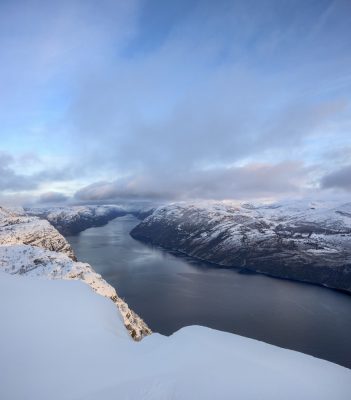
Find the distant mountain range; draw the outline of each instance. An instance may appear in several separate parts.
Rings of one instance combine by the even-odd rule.
[[[154,210],[152,207],[138,206],[100,205],[94,205],[90,206],[80,206],[58,207],[36,208],[26,208],[25,210],[26,214],[39,217],[47,220],[62,234],[66,236],[76,234],[90,227],[106,225],[105,224],[109,221],[117,217],[123,216],[128,214],[132,214],[138,218],[142,219],[151,214]]]

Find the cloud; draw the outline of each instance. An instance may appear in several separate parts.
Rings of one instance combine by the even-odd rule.
[[[5,191],[9,190],[16,191],[35,189],[38,184],[29,177],[15,172],[12,167],[15,161],[14,157],[8,153],[2,152],[0,155],[0,190]]]
[[[331,188],[338,189],[342,189],[347,191],[351,191],[351,165],[348,165],[343,167],[324,176],[321,181],[321,187],[325,189],[329,189]]]
[[[279,78],[261,74],[242,65],[227,65],[211,71],[204,71],[202,66],[197,65],[197,55],[189,55],[186,48],[182,48],[176,59],[163,50],[136,66],[126,63],[113,72],[107,71],[103,78],[97,78],[84,82],[71,110],[71,117],[75,127],[76,143],[85,140],[83,159],[94,168],[98,164],[126,173],[131,169],[143,168],[154,170],[167,168],[171,174],[177,168],[190,168],[213,163],[232,163],[249,156],[258,158],[267,151],[282,152],[286,158],[293,152],[297,152],[307,139],[312,136],[324,135],[335,120],[346,118],[349,106],[346,101],[337,99],[320,100],[295,98],[297,88],[289,89],[290,84],[282,74]],[[292,94],[286,99],[278,101],[271,93],[279,92],[284,88]],[[183,73],[181,81],[168,80],[169,75],[177,77],[177,71]],[[183,65],[183,58],[187,59],[187,70]],[[175,84],[179,87],[174,94]],[[192,73],[198,76],[192,79]]]
[[[121,179],[111,182],[97,182],[82,188],[76,192],[75,199],[83,201],[94,201],[128,199],[133,200],[140,198],[151,200],[190,199],[204,198],[211,199],[236,198],[257,198],[277,196],[296,195],[301,194],[301,188],[306,182],[310,170],[297,162],[285,162],[278,164],[252,164],[241,167],[219,168],[208,170],[189,171],[188,173],[171,176],[158,174],[150,176],[140,175]]]
[[[41,195],[38,201],[40,203],[45,203],[43,204],[50,203],[60,203],[65,202],[67,201],[69,197],[62,193],[58,192],[48,192],[41,194]]]
[[[83,75],[96,72],[100,65],[104,65],[125,46],[125,41],[134,33],[138,0],[100,0],[64,0],[50,2],[43,0],[14,1],[0,1],[0,128],[0,138],[3,146],[9,144],[9,148],[19,148],[23,151],[30,152],[39,150],[46,155],[61,153],[68,155],[70,138],[64,114],[76,89],[76,84]]]
[[[120,198],[205,198],[278,196],[303,192],[323,174],[329,174],[330,164],[324,151],[337,152],[351,142],[348,132],[351,126],[349,38],[351,34],[349,20],[350,3],[346,0],[331,3],[310,1],[303,5],[290,1],[271,0],[264,2],[212,0],[168,2],[108,0],[65,0],[58,2],[31,0],[25,2],[0,2],[0,139],[4,148],[15,149],[13,158],[0,157],[0,189],[8,191],[31,191],[36,195],[54,190],[72,192],[72,182],[83,188],[76,193],[76,199],[96,201]]]
[[[150,195],[163,192],[165,196],[178,195],[168,184],[174,188],[181,187],[179,176],[186,175],[194,179],[189,186],[199,187],[203,179],[201,171],[219,165],[224,168],[234,164],[257,162],[272,164],[297,159],[302,163],[319,162],[319,147],[327,143],[328,147],[338,147],[328,137],[337,137],[342,144],[349,140],[340,125],[350,123],[350,104],[343,92],[344,86],[335,90],[335,75],[348,77],[348,62],[340,62],[340,57],[328,58],[317,42],[333,43],[340,34],[348,29],[343,18],[336,32],[331,32],[331,22],[336,20],[334,7],[328,11],[321,6],[315,9],[310,5],[303,11],[289,2],[289,13],[275,1],[276,8],[252,7],[246,2],[236,2],[226,8],[222,2],[216,7],[205,1],[202,11],[191,6],[183,19],[172,24],[163,40],[139,54],[135,44],[132,57],[120,57],[115,65],[105,65],[99,74],[88,75],[79,80],[77,92],[67,116],[74,128],[74,143],[84,164],[89,166],[92,174],[98,169],[108,171],[100,184],[108,192],[131,193],[125,182],[119,180],[110,188],[106,182],[114,181],[113,176],[126,175],[151,184]],[[320,27],[307,40],[301,39],[313,30],[310,23],[318,15],[321,20]],[[79,146],[83,141],[85,149],[79,153]],[[227,179],[225,172],[217,178]],[[97,192],[94,184],[90,192]],[[339,46],[347,45],[342,39]],[[145,187],[139,194],[148,192]],[[208,18],[200,18],[204,12]],[[345,77],[344,84],[347,88],[348,82]],[[161,186],[156,190],[154,182]],[[232,43],[228,38],[235,38]]]
[[[5,193],[8,192],[16,193],[14,192],[32,191],[40,189],[40,187],[57,182],[67,182],[73,179],[77,174],[76,166],[72,165],[63,165],[59,167],[47,167],[41,163],[39,158],[34,154],[22,154],[16,157],[6,152],[0,152],[0,190]],[[40,169],[31,170],[30,168],[34,163],[35,167],[39,164]],[[26,174],[19,173],[18,170],[26,170]],[[80,168],[80,172],[83,177],[84,171]]]

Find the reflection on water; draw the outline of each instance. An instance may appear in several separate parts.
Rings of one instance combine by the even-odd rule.
[[[92,228],[68,239],[75,251],[79,260],[89,262],[117,291],[127,302],[149,325],[155,331],[168,335],[185,326],[197,324],[235,333],[306,353],[351,367],[351,296],[335,291],[312,285],[270,278],[259,274],[241,274],[235,270],[223,269],[185,257],[176,256],[165,251],[139,242],[130,237],[129,232],[139,221],[132,216],[126,216],[114,220],[104,227]]]

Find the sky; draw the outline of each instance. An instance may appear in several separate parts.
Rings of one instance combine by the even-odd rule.
[[[6,205],[112,202],[135,200],[166,201],[196,199],[277,200],[285,198],[349,198],[351,186],[351,0],[179,0],[175,2],[158,0],[63,0],[50,2],[41,0],[0,0],[0,203]]]

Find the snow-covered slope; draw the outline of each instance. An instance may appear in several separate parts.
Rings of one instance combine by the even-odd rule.
[[[131,233],[133,237],[224,266],[244,267],[248,269],[280,277],[316,283],[335,288],[351,291],[351,203],[336,207],[319,204],[305,204],[293,203],[255,206],[251,204],[232,204],[228,202],[216,203],[203,203],[180,203],[158,208],[154,213],[139,224]]]
[[[51,225],[45,220],[34,217],[29,217],[1,208],[0,213],[0,270],[13,274],[40,277],[46,279],[70,279],[81,280],[86,283],[95,291],[101,295],[110,299],[114,302],[122,315],[126,327],[133,338],[139,340],[146,335],[151,333],[145,322],[131,310],[123,300],[119,298],[114,288],[107,283],[100,275],[95,272],[89,264],[79,262],[75,262],[75,258],[72,250],[65,238]]]
[[[75,234],[93,226],[101,226],[105,224],[116,217],[123,216],[130,213],[141,219],[151,214],[154,209],[149,206],[133,206],[111,205],[94,205],[90,206],[75,206],[59,207],[37,208],[25,208],[26,214],[36,216],[47,220],[61,233],[65,235]]]
[[[98,400],[102,399],[179,400],[209,399],[234,400],[282,400],[348,400],[351,392],[351,370],[306,355],[235,335],[195,326],[184,328],[168,338],[154,333],[138,343],[130,341],[123,327],[123,322],[110,301],[95,294],[79,281],[43,280],[0,273],[0,312],[1,318],[0,341],[0,398],[6,400],[34,399],[39,400]]]
[[[22,214],[19,210],[13,211],[0,207],[0,245],[5,244],[9,245],[18,244],[25,244],[63,253],[75,260],[75,257],[72,248],[66,240],[48,221],[26,215],[22,209]]]

